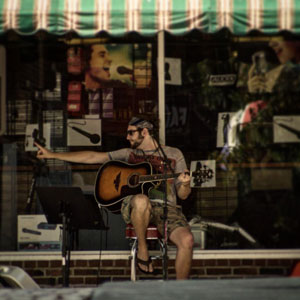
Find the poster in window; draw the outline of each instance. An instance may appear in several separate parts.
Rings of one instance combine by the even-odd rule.
[[[151,44],[91,44],[87,49],[86,60],[85,83],[86,90],[94,90],[102,88],[121,87],[131,87],[142,88],[147,87],[150,85],[152,73],[151,58]]]

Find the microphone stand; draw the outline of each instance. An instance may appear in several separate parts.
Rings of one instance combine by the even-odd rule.
[[[163,242],[163,258],[162,262],[163,276],[163,280],[167,280],[168,278],[168,250],[167,243],[168,239],[167,230],[167,221],[168,223],[167,216],[168,212],[167,203],[167,178],[168,180],[167,173],[168,169],[172,170],[172,174],[174,174],[174,171],[160,143],[160,142],[155,140],[158,146],[159,152],[162,153],[164,166],[163,171],[165,187],[164,197],[163,214],[164,227]]]
[[[39,51],[38,60],[39,64],[38,83],[38,95],[37,106],[38,130],[35,129],[32,134],[34,141],[39,143],[40,145],[45,146],[45,140],[43,136],[43,100],[44,80],[45,82],[44,73],[44,65],[43,63],[44,57],[43,34],[44,33],[39,33],[38,36],[39,43],[38,44],[38,53]],[[29,194],[28,194],[26,206],[25,210],[27,214],[31,213],[32,205],[37,178],[42,175],[42,176],[46,176],[48,173],[48,168],[45,161],[37,161],[34,167]]]

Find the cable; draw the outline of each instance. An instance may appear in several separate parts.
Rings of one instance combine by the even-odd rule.
[[[102,229],[99,229],[100,233],[99,250],[98,266],[97,275],[96,284],[98,285],[100,284],[99,280],[100,282],[101,263],[102,249]],[[103,209],[99,206],[100,212],[100,214],[106,228],[108,228],[108,213],[107,211]],[[103,211],[105,211],[106,215],[106,222],[104,222]],[[107,248],[107,231],[109,230],[105,229],[106,231],[106,250]]]

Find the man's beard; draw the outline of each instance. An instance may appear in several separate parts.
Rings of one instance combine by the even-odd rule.
[[[144,139],[144,138],[141,134],[138,139],[139,140],[134,141],[131,145],[131,147],[132,149],[136,149],[140,146]]]

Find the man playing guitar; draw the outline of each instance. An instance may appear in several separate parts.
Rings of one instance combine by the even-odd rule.
[[[130,143],[131,147],[109,152],[82,151],[74,152],[52,152],[36,143],[38,149],[37,158],[42,159],[57,159],[71,162],[93,164],[98,163],[102,164],[113,160],[125,162],[131,164],[146,162],[150,163],[156,173],[167,174],[179,174],[170,179],[163,181],[160,185],[155,186],[146,193],[139,193],[125,196],[122,200],[121,205],[121,213],[126,223],[131,223],[134,227],[138,240],[137,266],[142,272],[150,274],[154,272],[151,260],[149,256],[145,235],[147,227],[150,222],[156,225],[162,235],[164,232],[164,192],[167,191],[167,233],[169,240],[177,246],[177,250],[175,266],[177,279],[188,279],[191,266],[193,249],[193,236],[185,216],[181,212],[176,206],[176,201],[177,197],[183,200],[187,199],[191,192],[190,183],[190,177],[188,173],[185,160],[180,150],[174,147],[160,146],[152,136],[153,125],[149,121],[133,117],[128,124],[127,133],[127,139]],[[117,184],[117,188],[123,184]]]

